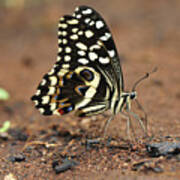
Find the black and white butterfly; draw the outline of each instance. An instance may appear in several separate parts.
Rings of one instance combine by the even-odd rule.
[[[44,115],[62,115],[75,110],[75,114],[81,117],[95,115],[103,112],[109,109],[112,111],[112,117],[119,112],[128,111],[130,110],[130,101],[136,98],[136,91],[128,92],[124,92],[124,87],[123,76],[120,64],[120,60],[111,34],[105,22],[99,14],[92,8],[85,6],[76,7],[74,14],[72,16],[66,15],[60,19],[58,27],[58,46],[59,44],[57,60],[53,67],[43,78],[37,89],[37,91],[32,99],[35,103],[36,108]]]

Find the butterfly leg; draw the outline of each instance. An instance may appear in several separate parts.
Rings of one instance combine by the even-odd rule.
[[[122,112],[121,113],[122,117],[123,117],[127,120],[126,131],[128,138],[129,139],[133,139],[131,135],[130,130],[131,129],[133,136],[134,137],[136,137],[134,129],[130,116]]]
[[[144,120],[145,128],[146,134],[148,132],[147,129],[148,123],[147,114],[144,109],[143,107],[137,99],[135,99],[136,104],[137,104],[139,109],[143,111],[144,115]]]
[[[137,120],[138,120],[139,123],[145,135],[148,136],[146,129],[143,122],[139,116],[133,112],[131,111],[126,111],[131,115]]]
[[[103,137],[105,137],[107,132],[108,127],[111,121],[114,117],[114,115],[112,115],[105,123],[105,124],[103,128]]]
[[[102,138],[94,139],[88,139],[86,143],[88,145],[96,144],[100,144],[101,140],[103,140],[106,136],[107,130],[109,125],[111,121],[114,117],[114,115],[112,115],[105,123],[105,124],[102,130],[103,132],[103,137]]]

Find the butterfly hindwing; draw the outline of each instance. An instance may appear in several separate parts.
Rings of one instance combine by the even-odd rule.
[[[75,110],[77,115],[82,116],[97,114],[102,112],[108,109],[110,105],[110,100],[116,88],[117,92],[123,89],[123,79],[118,56],[110,31],[104,21],[98,13],[90,7],[85,6],[81,6],[77,8],[72,16],[65,16],[61,18],[58,27],[58,53],[57,60],[51,71],[44,75],[43,79],[39,85],[36,93],[32,98],[40,112],[45,115],[57,114],[62,115]]]

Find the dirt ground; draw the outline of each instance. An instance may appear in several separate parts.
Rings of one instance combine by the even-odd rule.
[[[146,179],[150,180],[157,179],[180,179],[180,156],[168,156],[150,157],[146,147],[148,143],[159,142],[180,142],[180,112],[179,108],[180,102],[180,30],[180,0],[170,1],[166,0],[148,1],[141,0],[127,1],[123,0],[111,1],[84,1],[83,4],[91,6],[101,13],[109,26],[115,40],[117,48],[121,58],[126,90],[131,90],[133,84],[136,80],[155,67],[159,70],[137,88],[139,100],[148,114],[148,131],[151,138],[143,138],[143,134],[135,119],[134,124],[138,141],[127,140],[126,121],[118,114],[109,126],[106,139],[100,144],[87,143],[87,139],[91,139],[103,136],[100,130],[108,116],[108,112],[102,115],[82,119],[70,114],[60,117],[53,116],[47,117],[42,116],[35,108],[30,99],[42,77],[54,64],[57,52],[57,24],[59,17],[65,14],[72,14],[75,7],[82,4],[81,0],[60,0],[47,3],[27,4],[26,6],[0,7],[0,87],[6,89],[10,94],[10,100],[0,103],[0,126],[6,121],[11,121],[11,126],[5,137],[0,137],[0,179],[6,179],[11,176],[15,179],[95,179],[122,179]],[[132,104],[132,110],[143,117],[142,112],[137,108],[136,104]]]

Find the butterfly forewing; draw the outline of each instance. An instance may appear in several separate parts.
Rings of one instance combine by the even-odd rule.
[[[111,74],[112,77],[114,75],[118,82],[118,86],[120,83],[120,90],[123,90],[123,85],[124,85],[122,72],[118,55],[115,44],[109,29],[105,22],[98,12],[91,8],[86,6],[79,6],[81,7],[77,7],[75,10],[74,16],[79,19],[87,25],[88,25],[88,29],[89,29],[93,32],[95,36],[92,38],[90,39],[95,43],[102,43],[104,48],[106,52],[104,55],[108,55],[111,60],[111,68],[109,68],[109,71],[113,71],[113,75]],[[101,52],[104,53],[104,52],[105,51]]]
[[[105,22],[97,12],[91,8],[86,6],[81,6],[77,8],[72,16],[65,16],[61,18],[58,27],[58,46],[59,44],[57,60],[51,71],[46,74],[38,87],[36,93],[32,98],[40,112],[45,115],[57,114],[60,115],[76,110],[76,114],[80,116],[86,116],[101,113],[109,108],[114,95],[115,93],[115,99],[123,89],[123,78],[119,60],[112,36]]]

